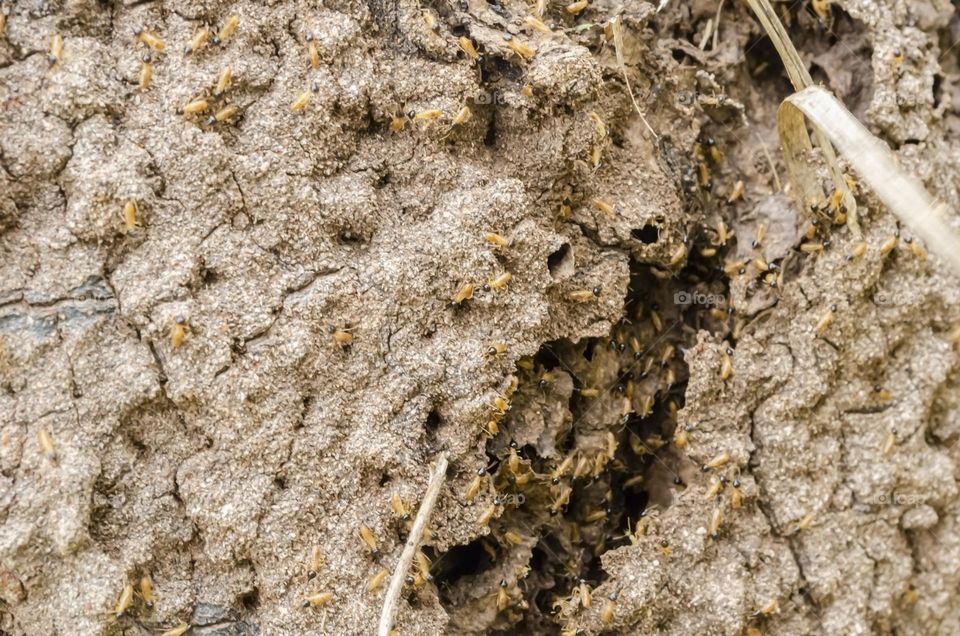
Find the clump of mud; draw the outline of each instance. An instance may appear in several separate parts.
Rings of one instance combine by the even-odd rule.
[[[775,109],[790,89],[771,46],[740,2],[645,3],[408,2],[152,3],[3,2],[0,73],[0,631],[12,634],[151,634],[188,625],[195,634],[371,633],[433,461],[443,451],[452,461],[424,546],[401,596],[397,633],[950,633],[958,623],[957,354],[948,335],[960,319],[956,284],[866,191],[859,193],[868,248],[863,254],[836,215],[801,212],[792,203],[777,152]],[[957,20],[947,1],[828,2],[827,20],[806,2],[777,7],[814,74],[896,150],[902,163],[955,210]]]

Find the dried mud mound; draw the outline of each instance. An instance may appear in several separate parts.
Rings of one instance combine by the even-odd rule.
[[[446,2],[0,2],[0,496],[0,631],[12,634],[152,634],[187,624],[195,634],[371,633],[432,462],[443,451],[452,460],[426,543],[401,597],[397,633],[956,633],[960,628],[957,355],[948,335],[960,316],[956,285],[866,192],[860,193],[867,246],[861,250],[824,201],[822,213],[802,215],[783,192],[774,129],[776,106],[789,90],[777,58],[744,7],[735,2],[606,3]],[[903,165],[956,210],[958,21],[948,1],[780,3],[782,17],[814,72],[897,151]]]

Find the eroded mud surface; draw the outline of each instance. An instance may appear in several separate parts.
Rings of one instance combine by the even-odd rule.
[[[0,56],[0,627],[9,634],[149,634],[189,622],[197,634],[372,633],[385,589],[367,592],[369,579],[397,561],[407,528],[390,505],[393,493],[414,511],[437,453],[448,452],[452,464],[429,530],[430,573],[419,572],[401,597],[399,634],[571,631],[662,634],[955,633],[960,630],[957,357],[947,336],[959,319],[957,283],[933,258],[919,259],[906,229],[888,256],[879,248],[898,232],[897,221],[865,192],[860,194],[868,251],[857,259],[848,230],[821,219],[816,234],[785,192],[775,130],[776,107],[790,90],[772,48],[741,2],[594,3],[578,14],[547,2],[542,33],[524,2],[206,2],[8,2]],[[946,0],[834,1],[825,22],[805,3],[778,3],[791,35],[815,74],[897,152],[902,164],[956,210],[958,21]],[[137,592],[123,618],[110,614],[122,590],[151,576],[156,599],[151,609]],[[183,51],[202,28],[216,35],[234,14],[240,22],[232,37]],[[627,89],[609,21],[620,15]],[[305,596],[333,592],[325,607],[300,608]],[[359,539],[361,525],[375,534],[379,559]],[[323,556],[317,577],[307,577],[314,545]],[[59,61],[47,58],[56,33],[64,39]],[[136,29],[164,40],[165,51],[152,49]],[[153,71],[148,87],[140,86],[145,54]],[[456,306],[450,300],[469,283],[474,293]],[[230,87],[214,90],[229,66]]]

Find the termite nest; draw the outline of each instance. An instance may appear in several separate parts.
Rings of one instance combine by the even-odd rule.
[[[522,358],[491,408],[491,422],[480,426],[479,435],[488,463],[473,474],[463,496],[469,518],[473,509],[479,538],[440,554],[428,549],[432,578],[453,630],[534,633],[575,633],[589,608],[600,609],[601,622],[612,619],[617,603],[605,597],[593,599],[592,591],[607,579],[601,560],[606,552],[634,544],[644,535],[657,537],[659,514],[670,506],[676,493],[701,471],[701,467],[687,458],[685,448],[694,431],[678,427],[678,411],[683,408],[688,373],[683,351],[695,342],[699,328],[736,344],[731,334],[738,317],[722,303],[726,291],[721,254],[699,255],[702,248],[715,242],[714,232],[702,232],[684,268],[666,278],[658,267],[633,261],[624,314],[607,337],[546,342],[534,356]],[[665,537],[655,540],[661,555],[670,556],[671,544]],[[417,603],[424,600],[414,591],[407,600]]]

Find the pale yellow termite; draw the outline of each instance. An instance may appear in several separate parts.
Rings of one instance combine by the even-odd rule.
[[[369,578],[367,585],[367,593],[375,593],[383,584],[389,575],[389,572],[385,569],[381,569]]]
[[[57,32],[52,38],[48,55],[48,60],[51,66],[61,61],[63,57],[64,43],[62,36]]]
[[[460,47],[471,61],[477,61],[479,54],[472,40],[465,36],[461,36],[458,41]]]
[[[239,25],[240,20],[238,15],[230,15],[227,19],[218,34],[217,38],[221,44],[225,42],[234,35]]]
[[[303,608],[314,607],[320,607],[326,605],[333,597],[333,592],[321,592],[309,596],[305,598],[301,605]]]
[[[150,61],[150,57],[145,54],[142,61],[138,84],[140,90],[144,91],[148,89],[153,76],[153,67]]]
[[[181,109],[184,114],[195,114],[205,112],[209,107],[209,102],[205,99],[198,99],[190,102],[183,106]]]
[[[139,41],[155,51],[162,52],[165,50],[165,42],[157,36],[147,31],[138,28],[133,31]]]
[[[232,82],[233,72],[231,67],[227,65],[221,72],[214,90],[214,95],[219,96],[228,90]]]
[[[124,206],[123,213],[124,225],[127,232],[130,232],[140,225],[138,218],[138,209],[135,200],[128,200]]]
[[[185,54],[195,53],[209,41],[210,37],[210,30],[204,26],[196,32],[191,40],[184,49]]]
[[[294,101],[291,105],[290,109],[293,113],[304,109],[309,103],[313,94],[308,90],[301,93]]]

